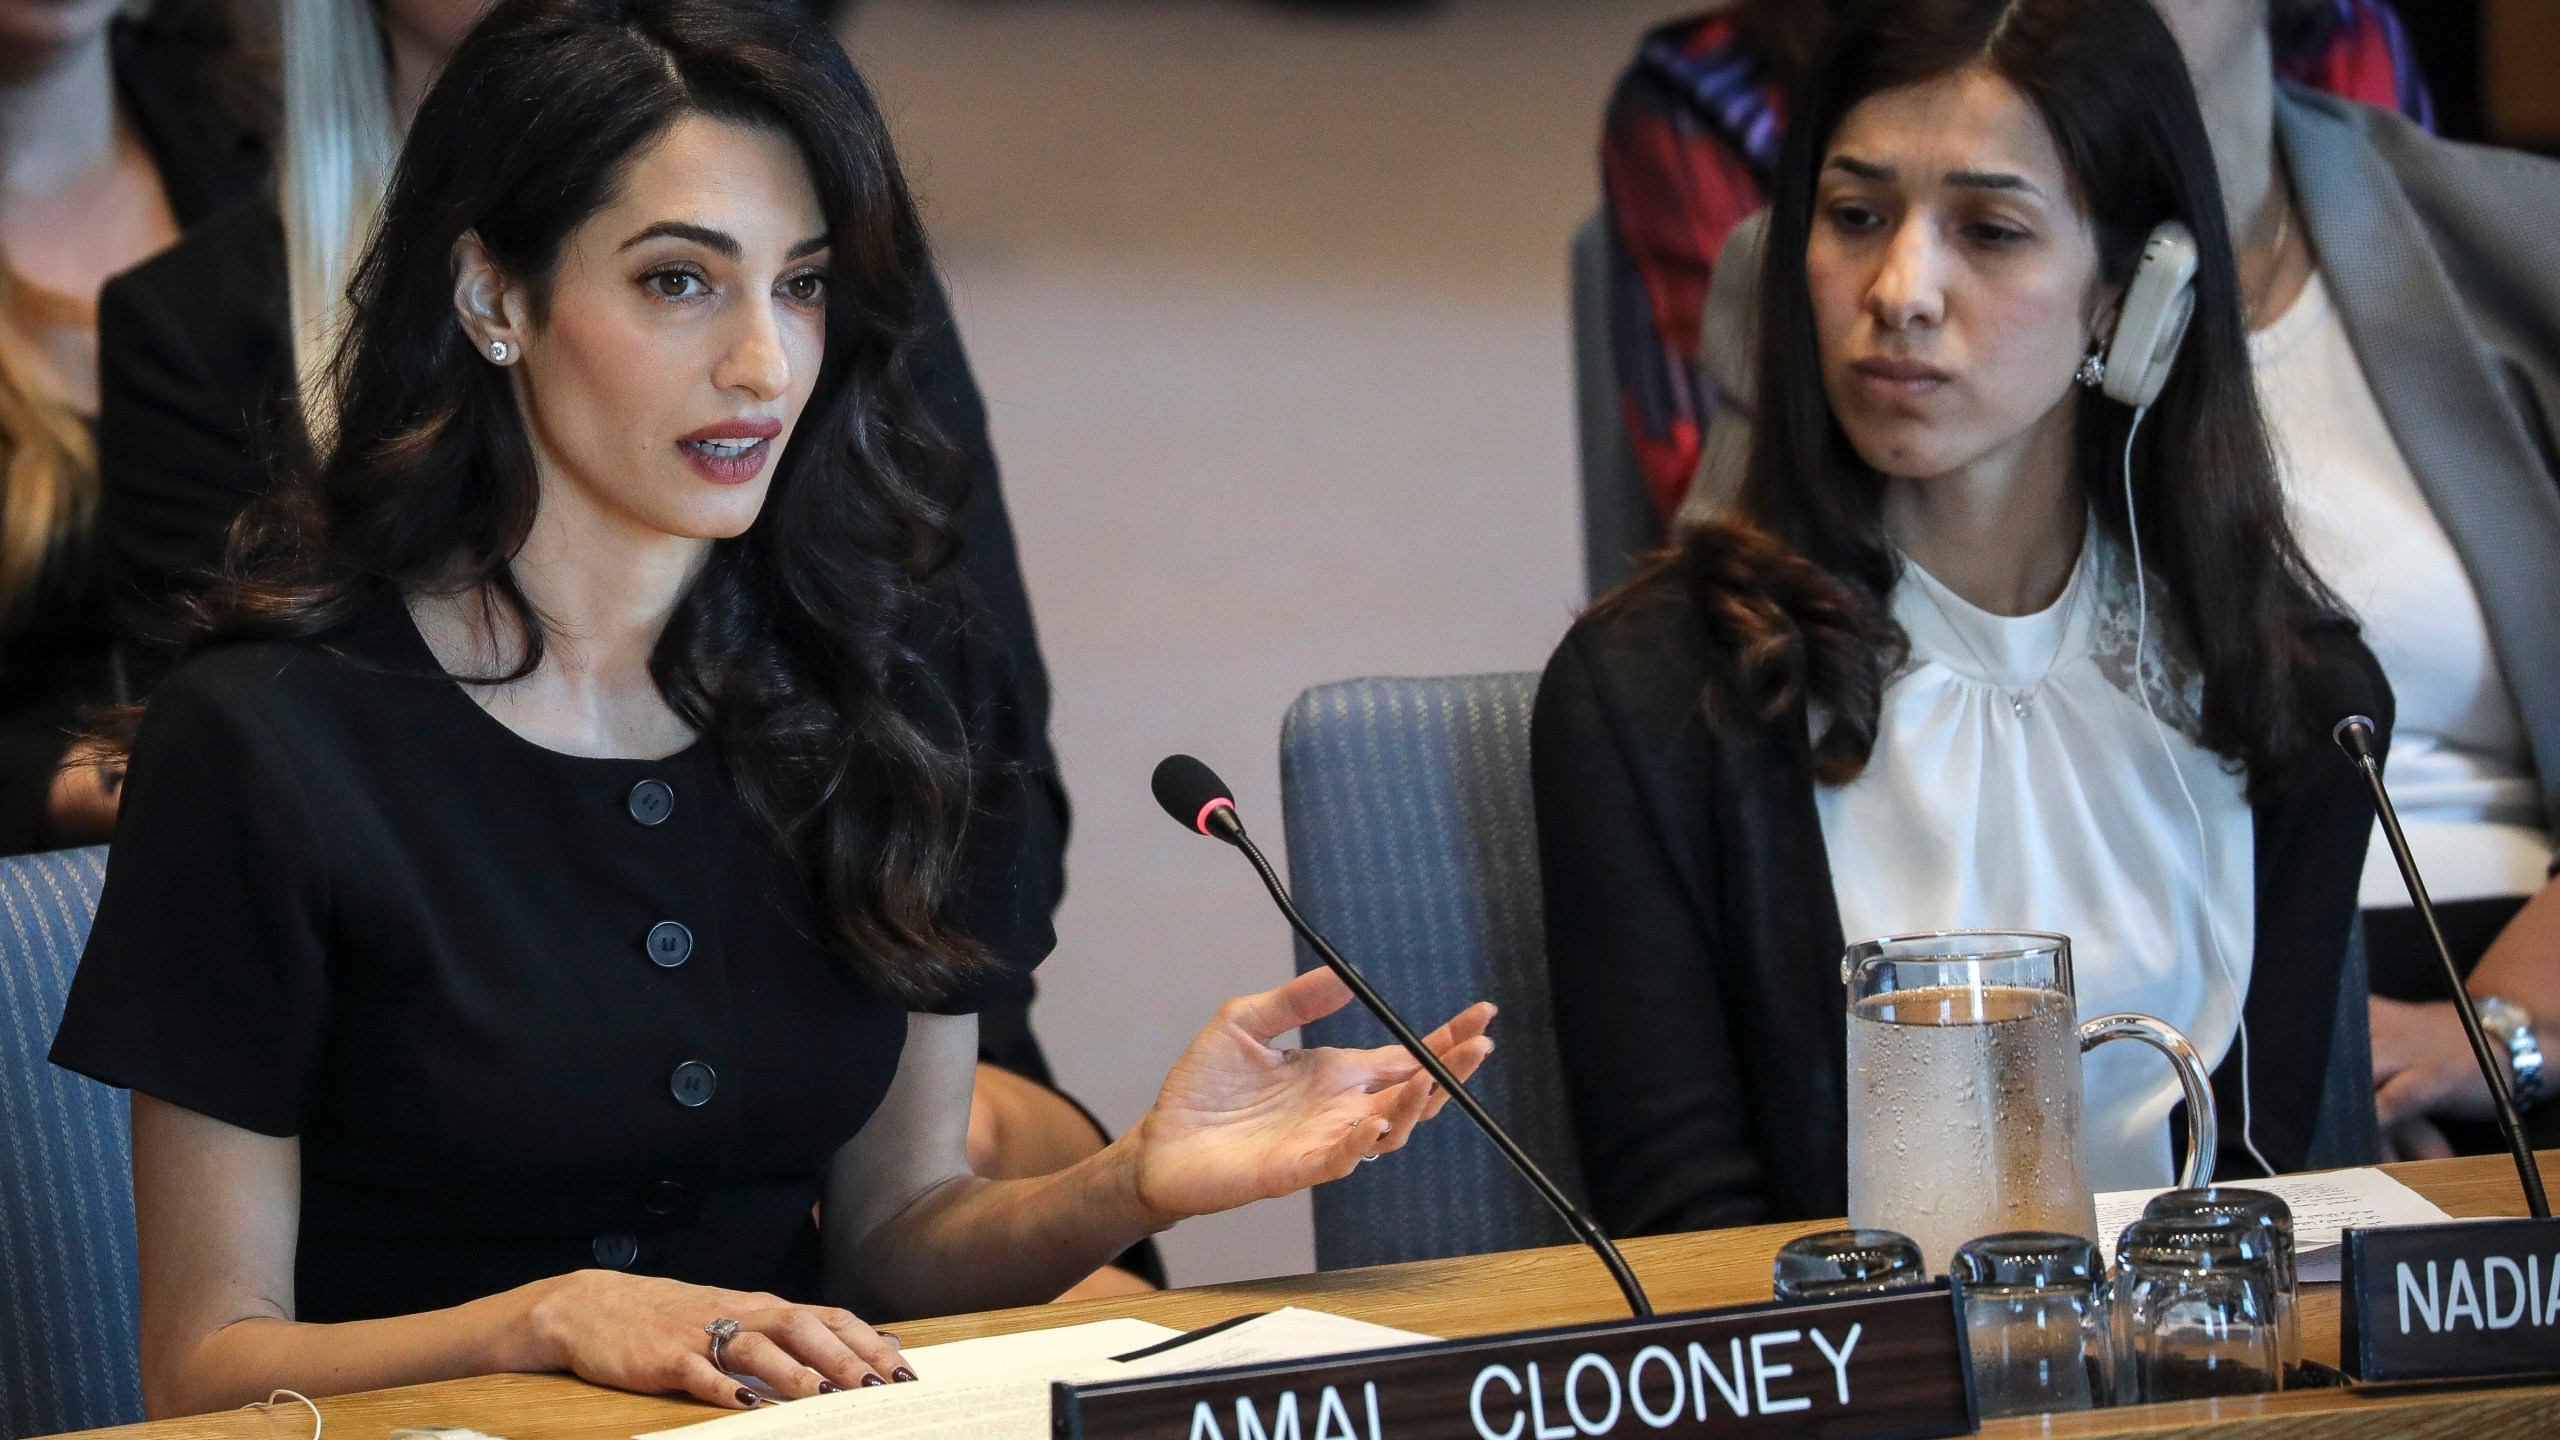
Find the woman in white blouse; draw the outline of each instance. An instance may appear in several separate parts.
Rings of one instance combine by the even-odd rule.
[[[2187,1031],[2217,1071],[2225,1175],[2302,1168],[2364,1091],[2324,1084],[2370,815],[2325,732],[2344,712],[2389,710],[2375,665],[2297,552],[2251,387],[2242,295],[2204,126],[2176,41],[2144,0],[1903,0],[1853,11],[1815,77],[1778,173],[1759,323],[1758,427],[1738,506],[1578,622],[1545,673],[1534,750],[1556,1015],[1586,1179],[1607,1223],[1626,1233],[1840,1213],[1844,1187],[1842,940],[1948,927],[2035,928],[2072,935],[2082,1012],[2143,1009]],[[2197,237],[2196,316],[2162,392],[2142,417],[2093,388],[2146,238],[2172,220]],[[2174,1082],[2155,1055],[2098,1052],[2088,1063],[2086,1140],[2100,1188],[2169,1183]]]
[[[2389,780],[2443,923],[2541,1144],[2560,1143],[2560,1107],[2533,1115],[2560,1087],[2560,884],[2549,881],[2560,814],[2560,472],[2560,284],[2551,236],[2560,229],[2560,166],[2540,157],[2441,141],[2396,114],[2277,83],[2269,0],[2153,0],[2188,59],[2232,232],[2255,380],[2296,535],[2313,569],[2354,616],[2402,704]],[[2441,964],[2379,839],[2368,850],[2360,890],[2372,976],[2371,1045],[2382,1138],[2404,1158],[2503,1148],[2490,1127],[2487,1093],[2445,993]],[[1683,525],[1711,519],[1737,484],[1750,423],[1736,407],[1719,411]],[[1749,393],[1733,375],[1747,351],[1739,307],[1711,301],[1701,357],[1728,393]],[[1719,297],[1748,292],[1747,270],[1719,264]]]

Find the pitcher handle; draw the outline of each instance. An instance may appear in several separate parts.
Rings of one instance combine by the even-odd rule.
[[[2198,1188],[2212,1184],[2218,1139],[2218,1117],[2207,1068],[2192,1043],[2174,1027],[2154,1017],[2137,1013],[2113,1013],[2093,1018],[2078,1026],[2079,1049],[2084,1053],[2108,1041],[2129,1038],[2143,1041],[2161,1052],[2172,1064],[2184,1093],[2187,1112],[2187,1153],[2179,1188]]]

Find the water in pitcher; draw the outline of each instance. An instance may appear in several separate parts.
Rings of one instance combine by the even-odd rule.
[[[2073,1000],[2058,991],[2020,986],[1948,986],[1886,992],[1862,999],[1852,1007],[1849,1040],[1849,1212],[1852,1225],[1897,1230],[1916,1241],[1931,1272],[1943,1274],[1960,1244],[1984,1234],[2020,1230],[2061,1231],[2098,1239],[2080,1145],[2081,1077]]]

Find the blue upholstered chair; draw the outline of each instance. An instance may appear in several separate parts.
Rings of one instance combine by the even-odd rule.
[[[1546,980],[1542,908],[1529,770],[1529,726],[1537,675],[1501,674],[1437,679],[1366,679],[1321,686],[1302,694],[1283,723],[1281,746],[1282,793],[1291,883],[1304,914],[1418,1026],[1428,1028],[1477,998],[1496,1001],[1499,1056],[1470,1087],[1555,1178],[1578,1197],[1581,1187],[1564,1105]],[[1572,1238],[1492,1146],[1453,1111],[1418,1132],[1406,1149],[1313,1192],[1318,1265],[1330,1269],[1566,1243]],[[1309,1044],[1371,1046],[1390,1043],[1382,1027],[1356,1007],[1306,1028]],[[1301,970],[1319,962],[1301,945]]]
[[[1665,532],[1638,468],[1618,385],[1610,332],[1607,238],[1603,218],[1595,214],[1578,229],[1569,248],[1569,295],[1578,425],[1587,591],[1596,597],[1633,573],[1640,556],[1662,544]]]
[[[0,859],[0,1440],[135,1422],[143,1418],[137,1366],[137,1281],[127,1104],[121,1093],[50,1066],[46,1054],[97,905],[107,853],[103,847]]]
[[[2333,1025],[2328,1068],[2307,1151],[2307,1168],[2314,1170],[2376,1164],[2384,1157],[2372,1082],[2368,956],[2360,917],[2351,929],[2341,976],[2339,1006]],[[2226,1125],[2236,1123],[2228,1114],[2222,1118]]]

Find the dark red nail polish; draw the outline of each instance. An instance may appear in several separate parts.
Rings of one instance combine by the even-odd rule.
[[[841,1388],[833,1383],[822,1379],[818,1384],[817,1393],[824,1394],[839,1393]]]
[[[861,1378],[860,1385],[866,1387],[881,1385],[887,1383],[877,1373],[867,1373]]]
[[[756,1401],[755,1395],[747,1388],[741,1387],[735,1393],[735,1399],[740,1406],[752,1408]]]
[[[893,1381],[904,1382],[913,1382],[919,1378],[911,1368],[902,1365],[893,1369],[891,1377]]]

